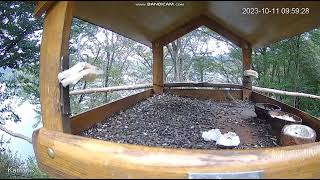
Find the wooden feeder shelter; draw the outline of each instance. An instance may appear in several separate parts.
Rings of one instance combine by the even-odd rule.
[[[34,14],[37,18],[44,14],[44,25],[40,53],[40,97],[43,127],[33,132],[33,145],[38,164],[40,169],[55,177],[66,178],[192,178],[197,173],[203,175],[207,173],[227,173],[231,174],[252,173],[261,178],[320,178],[320,142],[292,146],[246,150],[203,150],[164,148],[117,143],[78,136],[77,133],[90,127],[115,113],[125,109],[155,94],[168,93],[184,96],[205,99],[224,100],[225,92],[222,88],[230,88],[229,93],[237,99],[272,103],[278,105],[284,110],[302,118],[304,123],[314,129],[320,136],[320,120],[300,110],[263,95],[252,90],[252,84],[249,77],[243,76],[243,85],[233,84],[183,83],[165,83],[163,79],[163,47],[174,40],[203,25],[211,29],[227,39],[242,49],[243,70],[251,69],[251,61],[252,49],[269,45],[273,43],[313,29],[319,26],[320,8],[320,2],[296,1],[289,2],[283,1],[267,1],[263,2],[245,1],[226,2],[212,1],[181,1],[175,6],[157,4],[149,5],[136,5],[142,2],[127,1],[123,2],[103,1],[38,1]],[[148,89],[142,92],[98,107],[74,116],[70,116],[69,88],[63,88],[57,78],[58,73],[69,68],[69,40],[71,23],[74,17],[110,30],[152,48],[153,58],[153,85]],[[281,13],[275,14],[244,14],[244,8],[280,8],[308,8],[309,13],[296,15],[286,15]],[[200,87],[210,86],[216,89],[193,88]],[[188,87],[183,89],[176,87]]]

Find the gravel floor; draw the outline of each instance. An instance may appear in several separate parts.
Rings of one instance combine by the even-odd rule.
[[[190,98],[185,98],[169,94],[155,95],[141,102],[130,108],[115,114],[101,123],[98,123],[93,127],[80,133],[79,135],[121,143],[125,143],[154,146],[181,148],[210,149],[219,149],[214,142],[205,142],[201,136],[203,131],[207,131],[218,127],[223,134],[229,131],[235,132],[240,138],[240,145],[234,149],[247,149],[263,147],[272,147],[277,146],[277,137],[271,135],[271,128],[269,124],[266,124],[264,120],[257,118],[254,109],[254,104],[250,102],[239,101],[233,102],[219,102],[211,100],[201,100]]]

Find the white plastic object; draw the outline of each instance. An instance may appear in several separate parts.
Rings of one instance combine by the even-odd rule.
[[[211,129],[213,130],[206,131],[202,133],[202,138],[206,141],[217,141],[222,135],[219,129]]]
[[[85,62],[80,62],[78,63],[72,67],[58,74],[58,79],[61,84],[65,87],[71,84],[76,84],[79,80],[83,79],[87,81],[93,81],[96,77],[98,75],[103,74],[103,71],[98,68],[97,67]]]
[[[282,119],[288,121],[295,122],[296,120],[292,117],[286,114],[284,115],[280,116],[282,115],[271,115],[271,117],[276,117],[274,118]]]
[[[219,145],[227,147],[234,147],[239,145],[240,143],[240,138],[236,135],[237,134],[233,132],[229,132],[224,134],[217,140],[216,144]]]
[[[256,78],[258,78],[258,73],[255,71],[251,69],[247,70],[244,71],[244,76],[248,76]]]

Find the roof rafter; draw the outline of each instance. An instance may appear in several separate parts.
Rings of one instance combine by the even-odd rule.
[[[239,36],[231,31],[227,29],[212,19],[205,15],[202,14],[192,19],[186,23],[182,25],[168,33],[152,41],[164,45],[168,44],[173,41],[198,28],[202,26],[205,26],[214,31],[236,45],[242,48],[243,44],[247,44],[247,46],[251,46],[250,45],[247,40],[244,39]]]

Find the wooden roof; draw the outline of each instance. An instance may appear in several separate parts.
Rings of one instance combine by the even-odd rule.
[[[204,25],[225,37],[237,45],[239,45],[243,42],[249,43],[254,47],[261,47],[272,43],[318,27],[320,23],[320,2],[312,1],[278,1],[261,1],[257,2],[251,1],[179,1],[184,6],[147,6],[147,2],[140,2],[146,4],[145,6],[137,5],[138,1],[123,1],[119,2],[111,1],[76,1],[74,8],[74,16],[78,18],[108,29],[124,36],[151,47],[153,41],[157,41],[166,44],[180,37],[198,27]],[[243,8],[270,8],[279,8],[279,14],[274,14],[271,12],[267,15],[262,14],[262,10],[258,15],[247,15],[243,14]],[[281,12],[281,8],[299,8],[300,12],[305,8],[309,8],[309,13],[296,15],[291,14],[287,15]],[[43,3],[39,3],[35,11],[35,15],[40,15],[45,11],[39,7]]]

